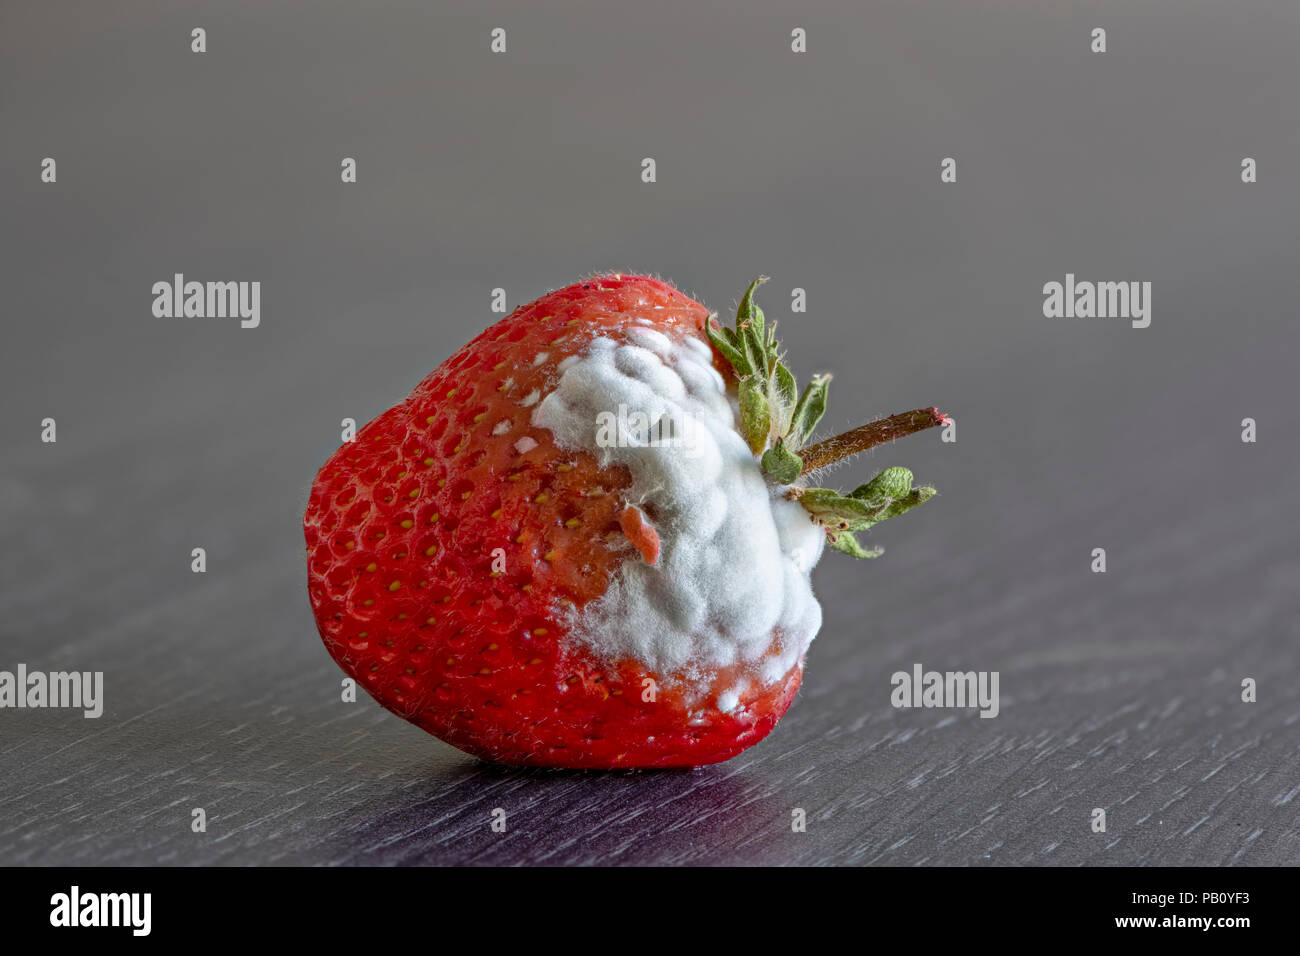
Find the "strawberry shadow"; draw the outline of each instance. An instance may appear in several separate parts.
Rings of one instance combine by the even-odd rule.
[[[707,863],[742,834],[789,820],[785,802],[755,798],[772,792],[771,780],[750,777],[727,765],[677,770],[610,771],[504,767],[468,758],[439,769],[398,793],[360,803],[336,820],[336,828],[313,856],[330,865],[582,865],[586,864]]]

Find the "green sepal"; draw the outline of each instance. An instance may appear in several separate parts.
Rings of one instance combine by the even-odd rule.
[[[884,471],[874,479],[847,496],[830,489],[820,488],[807,489],[800,494],[798,501],[820,523],[830,528],[857,532],[866,530],[883,521],[900,515],[923,503],[936,493],[932,487],[911,488],[912,474],[905,468],[891,468]]]
[[[760,276],[753,280],[742,297],[737,310],[736,320],[738,329],[743,327],[747,321],[755,329],[757,341],[761,344],[766,344],[765,327],[765,317],[763,312],[754,302],[754,295],[759,286],[768,281],[768,276]]]
[[[746,365],[751,369],[754,376],[766,380],[769,372],[767,355],[762,342],[752,325],[739,325],[738,330],[739,345],[744,355]]]
[[[766,447],[770,431],[771,415],[768,402],[762,390],[756,383],[756,378],[752,376],[739,381],[739,400],[742,434],[753,455],[760,455]]]
[[[850,493],[851,497],[866,501],[884,499],[894,500],[904,498],[912,491],[913,474],[909,469],[902,467],[891,467],[883,470],[867,483],[860,486]]]
[[[793,412],[790,428],[790,435],[792,442],[796,448],[803,446],[811,436],[826,410],[828,384],[832,376],[828,375],[815,375],[799,398]]]
[[[793,483],[799,476],[802,471],[803,463],[801,458],[787,447],[783,441],[779,439],[762,456],[761,463],[763,471],[779,483],[784,485]]]
[[[776,406],[778,413],[778,419],[776,423],[777,434],[781,436],[789,435],[792,427],[793,415],[798,395],[796,379],[785,365],[778,361],[775,366]]]
[[[881,515],[891,502],[868,502],[825,488],[805,489],[798,498],[799,502],[818,522],[831,528],[849,531],[866,529],[873,523],[882,519]]]
[[[924,487],[913,489],[909,494],[902,498],[893,501],[880,517],[876,519],[875,523],[896,517],[918,506],[933,497],[936,491],[933,487]]]
[[[713,321],[717,316],[711,316],[705,323],[706,335],[712,344],[719,350],[732,366],[738,376],[748,375],[752,372],[739,347],[734,330],[722,327],[715,331]]]
[[[858,559],[869,559],[877,557],[883,554],[883,548],[877,547],[865,550],[851,532],[843,531],[844,532],[828,533],[828,542],[830,546],[841,552]]]

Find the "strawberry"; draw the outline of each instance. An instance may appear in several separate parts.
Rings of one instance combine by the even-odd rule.
[[[336,662],[383,706],[469,754],[500,763],[585,768],[696,766],[726,760],[765,737],[791,704],[802,678],[805,653],[822,620],[808,577],[825,544],[859,558],[877,555],[859,544],[854,534],[925,501],[934,489],[912,487],[910,471],[892,467],[848,495],[804,485],[806,474],[865,448],[946,421],[934,408],[905,413],[816,444],[808,444],[825,407],[829,376],[816,376],[800,395],[754,294],[762,278],[745,291],[734,329],[717,326],[706,308],[659,279],[607,274],[561,289],[522,307],[464,346],[330,458],[315,478],[304,520],[310,600],[322,639]]]

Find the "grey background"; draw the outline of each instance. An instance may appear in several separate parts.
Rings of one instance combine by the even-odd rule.
[[[0,711],[0,863],[453,863],[1295,864],[1300,861],[1300,675],[1295,502],[1296,223],[1300,221],[1300,6],[1290,2],[900,3],[593,4],[5,3],[0,13],[0,186],[5,324],[0,354],[0,668],[104,670],[108,708],[97,722],[66,711]],[[826,430],[935,402],[959,420],[956,445],[931,432],[877,452],[836,476],[852,484],[885,464],[906,463],[942,493],[923,509],[870,533],[888,552],[867,565],[828,555],[813,578],[826,612],[798,701],[771,738],[729,763],[693,772],[628,775],[520,772],[483,766],[364,701],[339,703],[339,673],[318,641],[306,598],[300,516],[314,472],[337,445],[341,417],[373,418],[490,321],[489,290],[504,286],[511,308],[596,270],[654,271],[722,312],[760,271],[768,314],[781,320],[796,372],[836,371]],[[1000,671],[1002,714],[892,709],[889,675],[912,666]],[[261,280],[263,324],[152,318],[150,285],[176,272],[201,280]],[[1153,282],[1153,324],[1043,318],[1041,286],[1065,276]],[[1108,28],[1109,53],[1088,52],[1091,27]],[[341,157],[358,158],[359,183],[339,183]],[[807,288],[808,314],[788,315],[793,286]],[[508,54],[487,52],[493,26],[508,29]],[[1258,159],[1260,182],[1240,183],[1241,157]],[[191,27],[208,29],[208,53],[189,52]],[[208,548],[207,575],[190,573],[192,547]],[[958,183],[939,183],[942,157],[958,159]],[[658,183],[639,182],[641,157],[657,158]],[[38,181],[44,156],[58,159],[58,184]],[[789,52],[792,27],[808,29],[808,53]],[[1108,549],[1108,574],[1089,572],[1092,548]],[[1259,680],[1259,703],[1238,701],[1245,676]],[[38,440],[43,417],[58,419],[58,444]],[[1259,420],[1258,444],[1238,438],[1244,416]],[[1089,832],[1092,807],[1108,809],[1107,833]],[[807,809],[808,833],[790,833],[791,808]],[[508,810],[508,833],[489,831],[491,808]],[[208,833],[190,832],[192,807],[207,809]]]

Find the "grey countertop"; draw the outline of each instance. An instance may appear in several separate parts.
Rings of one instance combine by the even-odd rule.
[[[0,192],[4,203],[5,341],[0,353],[0,668],[104,671],[106,708],[99,720],[64,710],[0,710],[0,864],[1300,864],[1300,565],[1297,529],[1295,224],[1300,217],[1295,5],[1251,2],[1190,8],[1170,2],[1058,12],[1035,5],[877,4],[850,15],[829,4],[756,6],[742,18],[676,4],[595,19],[580,3],[521,13],[502,6],[197,4],[179,13],[139,2],[81,8],[72,27],[64,4],[19,4],[0,15]],[[729,763],[693,771],[615,774],[510,771],[478,763],[364,700],[346,705],[307,606],[300,519],[314,471],[337,445],[340,418],[371,419],[490,321],[490,290],[504,287],[511,307],[603,268],[658,272],[721,311],[759,271],[798,375],[835,370],[828,429],[932,402],[957,417],[957,442],[919,435],[836,474],[853,485],[873,467],[906,463],[941,494],[923,508],[872,532],[887,554],[863,565],[829,555],[813,576],[826,615],[796,704],[770,738]],[[261,326],[152,317],[150,287],[173,275],[263,282]],[[1041,288],[1064,277],[1153,282],[1152,324],[1043,317]],[[1000,673],[1000,713],[893,708],[889,675],[914,666]],[[1089,29],[1107,25],[1109,52],[1088,53]],[[189,52],[190,28],[205,23],[208,53]],[[339,183],[341,157],[358,158],[358,183]],[[488,30],[507,28],[508,53],[489,53]],[[1260,182],[1240,182],[1241,157],[1258,158]],[[789,315],[792,288],[807,289],[808,313]],[[809,52],[790,53],[790,29],[803,24]],[[958,182],[939,183],[944,156],[958,158]],[[658,182],[640,183],[642,157],[657,158]],[[44,156],[57,158],[57,183],[39,182]],[[43,418],[57,420],[57,443],[39,441]],[[1258,421],[1258,442],[1240,441],[1244,417]],[[1241,702],[1242,679],[1258,681],[1258,702]],[[202,546],[209,568],[192,574],[190,549]],[[1096,547],[1106,548],[1107,573],[1089,569]]]

